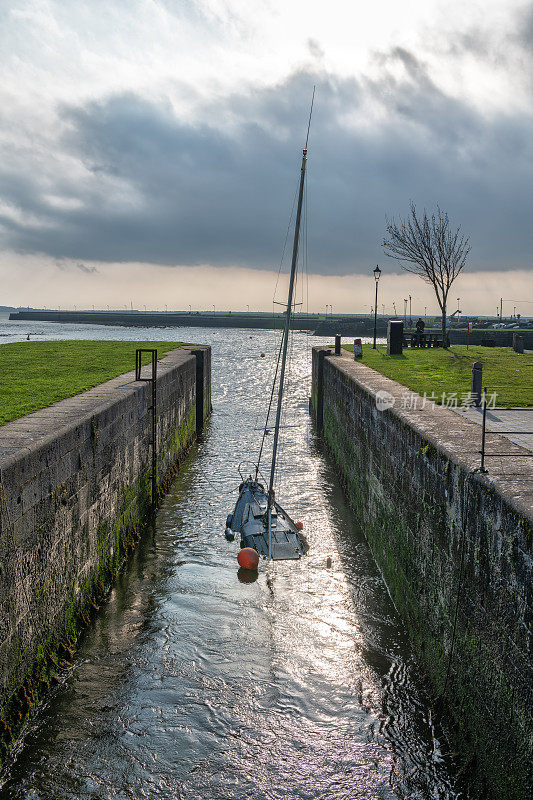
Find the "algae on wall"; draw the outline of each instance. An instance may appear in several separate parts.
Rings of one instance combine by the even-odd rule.
[[[0,632],[0,660],[2,664],[0,691],[0,761],[34,706],[70,658],[79,633],[106,594],[129,551],[133,548],[152,509],[150,397],[145,384],[122,383],[117,379],[98,388],[102,395],[109,386],[109,401],[100,404],[100,412],[83,414],[84,394],[65,403],[80,405],[79,419],[71,418],[68,425],[37,442],[33,450],[2,464],[0,554],[2,620],[19,620],[16,627],[4,624]],[[168,487],[183,456],[196,438],[196,359],[185,351],[176,351],[158,365],[157,445],[158,499]],[[203,378],[210,386],[210,374]]]
[[[374,394],[337,367],[333,358],[324,362],[322,409],[323,437],[337,467],[348,498],[360,522],[398,610],[404,620],[419,662],[429,679],[434,700],[451,722],[455,746],[464,763],[466,773],[473,776],[472,795],[490,799],[523,800],[531,786],[532,743],[529,644],[527,620],[531,603],[531,525],[498,494],[423,436],[394,410],[377,411]],[[313,384],[312,409],[317,410],[317,352],[313,352]]]

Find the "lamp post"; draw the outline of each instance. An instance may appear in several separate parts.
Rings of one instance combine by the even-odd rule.
[[[373,272],[375,280],[375,293],[374,316],[374,330],[373,345],[373,349],[376,349],[377,327],[377,318],[378,296],[378,285],[379,279],[381,275],[381,270],[377,264]]]
[[[409,296],[409,324],[411,328],[412,326],[412,299],[410,294]]]
[[[404,325],[408,324],[407,323],[407,305],[408,301],[405,297],[404,300]]]

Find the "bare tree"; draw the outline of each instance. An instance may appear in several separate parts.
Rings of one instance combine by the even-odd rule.
[[[411,201],[409,214],[406,220],[387,222],[386,233],[382,245],[387,255],[400,262],[403,269],[421,277],[425,281],[433,285],[442,316],[442,327],[443,341],[446,334],[446,310],[448,293],[453,282],[465,266],[470,249],[469,239],[461,235],[461,229],[451,230],[447,213],[442,212],[438,205],[436,211],[429,218],[425,209],[421,218],[417,214],[415,204]]]

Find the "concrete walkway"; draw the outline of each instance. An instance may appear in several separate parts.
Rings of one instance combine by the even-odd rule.
[[[513,410],[507,410],[503,408],[487,408],[487,432],[495,432],[500,433],[513,442],[528,450],[533,452],[533,407],[524,407],[523,409]],[[482,408],[471,407],[465,408],[459,407],[453,410],[464,418],[482,425]],[[488,433],[486,440],[486,453],[495,452],[494,444],[495,438]],[[526,435],[525,431],[532,431],[530,435]]]

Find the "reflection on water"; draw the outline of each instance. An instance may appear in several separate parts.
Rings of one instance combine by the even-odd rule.
[[[186,464],[103,609],[84,636],[70,672],[37,715],[4,775],[0,797],[34,800],[132,798],[174,798],[210,800],[218,798],[363,800],[396,798],[453,800],[465,797],[456,789],[452,762],[444,756],[401,627],[363,537],[345,503],[336,480],[313,435],[307,411],[310,344],[320,340],[295,335],[277,497],[295,518],[303,520],[311,550],[301,561],[263,564],[252,582],[236,567],[237,544],[224,540],[225,519],[236,499],[238,461],[254,456],[269,389],[271,362],[260,354],[275,352],[276,336],[273,332],[199,329],[127,329],[18,323],[19,340],[30,330],[33,338],[189,339],[213,344],[213,415],[202,440]],[[0,323],[3,341],[12,339],[13,326]]]

